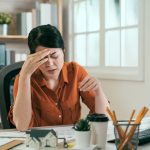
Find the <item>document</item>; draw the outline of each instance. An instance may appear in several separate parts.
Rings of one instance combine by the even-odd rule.
[[[6,138],[2,138],[4,139],[0,139],[0,146],[1,146],[5,144],[14,140],[15,139]]]
[[[74,137],[74,130],[72,128],[73,126],[54,126],[49,127],[38,127],[33,129],[43,129],[41,130],[54,129],[56,131],[58,138],[65,138],[63,137],[67,138],[71,138]],[[14,130],[16,131],[12,130],[9,131],[7,130],[8,131],[2,130],[0,132],[0,138],[26,138],[26,134],[27,133],[18,131]]]
[[[60,144],[64,142],[63,138],[64,139],[65,138],[67,142],[72,142],[70,141],[74,140],[74,129],[72,127],[74,126],[52,126],[48,127],[37,127],[33,129],[38,129],[36,130],[40,129],[44,130],[48,129],[52,129],[56,131],[58,138],[62,138],[60,139],[58,139],[58,143],[60,143]],[[25,140],[26,138],[26,134],[25,132],[21,132],[16,130],[0,130],[0,146],[1,146],[10,142],[14,140],[14,139],[18,139]]]
[[[41,130],[53,129],[57,134],[58,138],[66,138],[66,140],[69,140],[74,139],[74,130],[72,125],[68,125],[70,126],[57,126],[43,127],[38,127],[35,129],[43,129]]]
[[[15,131],[7,131],[3,130],[5,131],[1,130],[0,133],[0,138],[26,138],[26,133],[25,132]]]

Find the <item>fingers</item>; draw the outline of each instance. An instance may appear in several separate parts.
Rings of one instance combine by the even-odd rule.
[[[90,86],[86,89],[84,90],[86,91],[90,91],[91,90],[95,91],[99,88],[99,84],[96,84],[94,85],[90,87]]]
[[[34,57],[43,53],[47,51],[51,51],[47,48],[46,49],[39,51],[33,54],[30,54],[29,57]]]
[[[83,90],[87,88],[91,85],[95,85],[96,83],[95,84],[95,79],[93,78],[89,78],[85,81],[87,82],[83,82],[85,83],[80,87],[80,90]]]
[[[22,70],[23,74],[28,75],[32,75],[35,70],[41,65],[47,61],[48,61],[48,57],[45,56],[49,55],[50,51],[51,50],[45,49],[43,50],[36,53],[38,54],[33,54],[29,55],[27,59],[24,64],[23,63]]]
[[[48,61],[48,58],[45,58],[43,59],[38,62],[37,61],[36,68],[37,68],[41,65],[47,61]]]
[[[80,91],[88,91],[92,90],[96,91],[99,87],[99,82],[96,78],[90,77],[89,76],[85,78],[84,79],[80,84],[79,87]]]
[[[29,58],[28,59],[32,62],[30,63],[34,63],[38,62],[43,59],[51,53],[49,50],[43,50],[39,52],[37,52],[37,54],[33,56],[29,56]]]
[[[86,76],[82,81],[79,86],[79,88],[83,88],[81,87],[85,85],[83,84],[87,84],[85,83],[91,78],[88,76]]]
[[[39,61],[43,59],[49,55],[50,53],[50,51],[45,51],[47,52],[40,53],[40,54],[36,56],[34,60],[37,61]]]
[[[34,57],[35,61],[39,61],[48,56],[48,55],[52,55],[57,52],[56,51],[55,49],[46,49],[46,51],[42,50],[40,54],[39,52],[35,57],[35,59]]]
[[[87,91],[92,90],[98,85],[96,84],[98,83],[94,82],[91,84],[87,83],[86,86],[79,90],[82,91]]]

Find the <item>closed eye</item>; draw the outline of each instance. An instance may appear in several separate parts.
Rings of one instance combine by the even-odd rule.
[[[42,59],[44,59],[48,58],[48,56],[46,56]]]
[[[55,53],[52,53],[50,57],[53,58],[57,58],[58,56],[57,52],[53,52]]]

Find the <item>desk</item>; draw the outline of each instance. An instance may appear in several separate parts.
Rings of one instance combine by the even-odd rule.
[[[33,150],[33,149],[28,148],[23,144],[19,146],[15,146],[17,147],[10,149],[13,150]],[[140,146],[139,145],[138,150],[149,150],[150,148],[150,143],[146,144],[142,146]],[[106,146],[106,150],[116,150],[115,144],[113,144],[107,143]],[[45,148],[44,150],[58,150],[58,148],[46,148],[48,149]],[[65,149],[61,148],[61,145],[59,149],[63,150]],[[73,150],[73,148],[71,149]]]
[[[19,145],[11,149],[12,150],[33,150],[33,148],[29,148],[25,146],[27,145],[23,144],[21,145]],[[113,126],[111,122],[110,121],[108,127],[108,131],[107,136],[108,134],[107,139],[108,139],[113,136],[114,136],[113,131]],[[106,143],[106,150],[116,150],[116,148],[114,143]],[[146,143],[148,144],[144,144],[143,146],[139,146],[138,149],[139,150],[146,150],[150,149],[150,143]],[[59,150],[63,150],[66,149],[61,147],[63,147],[62,144],[59,144],[59,147],[55,148],[45,148],[42,150],[56,150],[61,149]],[[15,130],[13,128],[13,130],[11,129],[9,130],[0,130],[0,132],[3,131],[8,131],[10,132]],[[1,144],[1,140],[4,138],[0,138],[0,142]],[[63,126],[61,127],[65,127],[67,126]],[[49,127],[44,127],[47,128]],[[10,138],[13,139],[15,138]],[[88,150],[87,148],[86,150]]]
[[[28,148],[27,148],[25,144],[23,144],[18,146],[17,146],[11,149],[12,150],[32,150],[34,149]],[[142,145],[144,146],[140,146],[139,145],[138,150],[149,150],[150,148],[150,143],[146,144]],[[115,144],[113,144],[107,143],[106,146],[106,150],[116,150]],[[61,144],[58,149],[58,147],[56,148],[46,148],[43,150],[56,150],[61,149],[59,150],[64,150],[66,149],[62,148]],[[71,149],[73,150],[73,148]]]

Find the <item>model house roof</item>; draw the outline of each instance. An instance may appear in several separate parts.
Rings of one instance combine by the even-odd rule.
[[[41,138],[39,137],[44,137],[49,133],[51,132],[55,137],[57,137],[56,132],[52,129],[47,130],[41,129],[33,129],[30,131],[26,131],[26,134],[30,134],[30,137]]]

